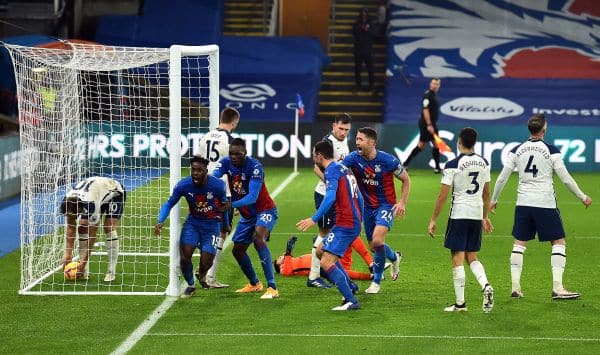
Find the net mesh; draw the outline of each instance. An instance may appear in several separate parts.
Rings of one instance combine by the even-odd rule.
[[[152,234],[159,208],[170,194],[169,181],[169,49],[116,47],[70,43],[61,48],[36,48],[7,45],[12,58],[16,76],[21,140],[22,179],[21,212],[21,293],[125,294],[164,294],[169,281],[169,240],[167,232],[159,239]],[[120,242],[116,281],[104,282],[104,274],[107,268],[106,237],[101,226],[89,263],[89,278],[85,280],[65,280],[61,268],[65,244],[63,217],[60,213],[59,206],[67,190],[88,176],[109,176],[121,182],[127,192],[124,214],[117,230]],[[199,152],[198,143],[203,131],[216,124],[209,105],[210,81],[214,76],[217,53],[181,57],[181,140],[182,166],[187,166],[187,158]],[[79,256],[75,245],[75,260]]]

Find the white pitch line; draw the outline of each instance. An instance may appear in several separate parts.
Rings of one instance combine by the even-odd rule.
[[[307,334],[285,333],[148,333],[147,336],[160,336],[164,337],[185,336],[200,336],[209,338],[218,336],[225,337],[234,337],[238,336],[243,337],[302,337],[341,338],[373,338],[396,339],[427,339],[472,340],[492,340],[535,341],[557,341],[580,342],[600,342],[600,338],[572,338],[550,337],[524,337],[502,336],[464,336],[442,335],[387,335],[383,334],[379,335],[375,334]]]
[[[148,332],[156,323],[171,307],[179,298],[175,297],[166,297],[165,299],[136,330],[128,336],[128,338],[120,344],[118,348],[113,351],[110,355],[116,355],[125,354],[134,347],[137,342],[143,337],[148,334]],[[296,172],[292,172],[273,192],[270,197],[274,198],[283,191],[286,186],[300,173]],[[231,242],[229,236],[227,240],[224,244],[223,247],[224,250]]]

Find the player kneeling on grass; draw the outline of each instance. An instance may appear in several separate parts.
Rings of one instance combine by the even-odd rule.
[[[454,285],[456,299],[455,303],[444,309],[449,312],[467,311],[464,294],[465,282],[465,274],[464,265],[465,258],[482,289],[483,295],[483,311],[487,313],[493,309],[493,289],[489,283],[483,266],[477,257],[477,253],[480,249],[482,237],[482,228],[489,233],[493,228],[488,216],[490,208],[490,166],[486,160],[472,151],[476,141],[477,133],[474,129],[466,127],[462,129],[459,135],[458,144],[460,155],[454,159],[446,163],[443,173],[440,192],[428,227],[429,235],[433,237],[436,230],[436,220],[446,200],[450,188],[452,188],[452,203],[451,212],[447,227],[445,242],[445,247],[451,250]]]
[[[223,212],[229,208],[230,204],[226,196],[225,185],[223,181],[207,174],[208,160],[195,155],[190,161],[191,175],[179,181],[173,190],[172,194],[160,210],[158,220],[154,230],[155,234],[159,236],[162,230],[163,224],[172,209],[183,196],[189,205],[189,212],[182,229],[180,239],[180,265],[182,273],[188,285],[181,297],[186,299],[194,294],[196,289],[194,279],[192,257],[197,246],[201,251],[199,274],[199,282],[203,284],[205,275],[212,265],[217,246],[217,238],[220,232],[221,224],[226,216]]]
[[[116,267],[119,251],[119,242],[118,235],[116,230],[123,212],[126,198],[126,193],[123,187],[118,181],[104,177],[89,177],[76,185],[72,190],[68,191],[60,206],[60,211],[66,218],[66,245],[63,262],[63,267],[72,262],[75,239],[78,235],[79,263],[76,278],[89,279],[89,257],[97,236],[98,224],[103,214],[105,218],[103,225],[106,238],[106,244],[108,256],[108,269],[103,281],[108,282],[115,281]]]

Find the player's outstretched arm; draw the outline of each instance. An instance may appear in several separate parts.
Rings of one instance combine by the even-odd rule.
[[[430,237],[434,238],[436,230],[436,221],[447,198],[448,192],[449,194],[450,185],[441,184],[440,192],[436,201],[436,203],[429,223],[428,230]]]

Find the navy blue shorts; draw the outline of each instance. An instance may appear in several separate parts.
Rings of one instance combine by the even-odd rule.
[[[556,208],[545,208],[525,206],[516,206],[515,211],[514,224],[512,233],[516,240],[525,241],[534,239],[537,231],[539,241],[551,241],[560,239],[565,237],[565,234],[559,210]]]
[[[332,229],[335,223],[335,210],[333,206],[317,221],[317,226],[321,229]],[[317,210],[320,206],[324,198],[324,196],[315,191],[314,194],[315,207]]]
[[[476,252],[480,250],[482,238],[482,220],[462,219],[449,219],[446,231],[444,246],[453,251],[457,251]]]

